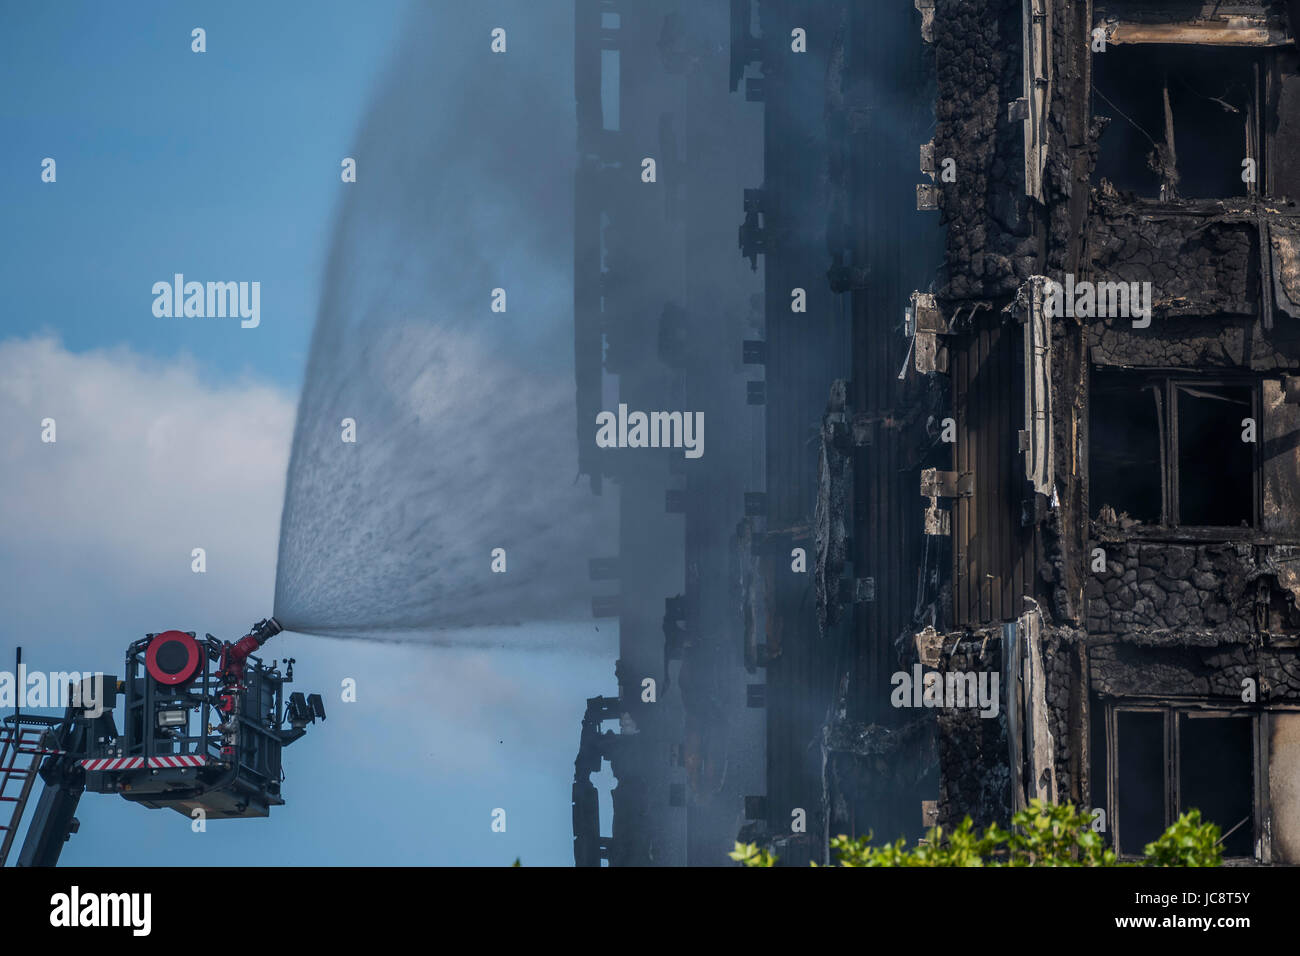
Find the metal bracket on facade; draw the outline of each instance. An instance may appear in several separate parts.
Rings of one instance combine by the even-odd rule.
[[[910,297],[912,326],[915,331],[946,335],[950,333],[950,326],[941,309],[938,308],[934,293],[913,292]]]
[[[915,365],[918,372],[927,373],[948,373],[948,357],[947,348],[939,343],[938,338],[935,333],[927,332],[918,332],[915,338]]]
[[[919,164],[920,172],[928,175],[933,182],[936,177],[936,171],[934,147],[933,140],[920,145],[919,156]]]
[[[914,641],[920,662],[925,666],[933,668],[939,666],[942,651],[943,635],[939,634],[933,626],[928,626],[914,635]]]
[[[974,482],[973,472],[959,472],[941,471],[934,468],[925,468],[921,473],[920,492],[922,496],[933,498],[968,498],[973,496]]]
[[[936,536],[951,536],[951,512],[938,506],[937,498],[932,498],[930,505],[924,510],[924,534]]]
[[[939,336],[950,334],[950,324],[936,304],[934,293],[912,292],[905,320],[905,331],[914,341],[915,366],[918,372],[925,374],[935,372],[946,373],[948,369],[948,359],[947,348],[940,342]]]
[[[928,830],[938,825],[939,819],[938,800],[922,800],[921,805],[922,827]]]
[[[924,533],[928,535],[943,536],[951,536],[951,510],[939,507],[939,498],[971,497],[973,493],[973,473],[940,472],[932,467],[921,471],[920,494],[930,499],[924,513]]]

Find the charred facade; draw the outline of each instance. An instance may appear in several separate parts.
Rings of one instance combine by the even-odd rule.
[[[1300,120],[1292,102],[1300,77],[1287,4],[935,2],[929,29],[939,82],[933,157],[955,159],[955,177],[935,183],[934,202],[947,225],[947,260],[933,302],[939,360],[926,373],[951,379],[955,430],[950,467],[922,477],[922,492],[946,511],[941,530],[951,549],[951,600],[934,640],[938,670],[997,667],[1006,697],[996,736],[964,712],[939,711],[940,821],[1003,819],[1033,797],[1087,806],[1122,856],[1135,856],[1179,814],[1194,807],[1221,826],[1228,858],[1293,863],[1299,819],[1288,781],[1296,757],[1295,560],[1299,427],[1292,376],[1300,360],[1290,279],[1296,274],[1293,142]],[[968,660],[978,642],[983,663]]]
[[[735,315],[706,325],[689,319],[704,285],[667,303],[643,334],[663,363],[654,380],[713,410],[742,464],[660,473],[645,487],[684,513],[681,583],[664,581],[623,633],[623,669],[640,681],[658,658],[683,658],[679,697],[630,707],[638,683],[621,681],[622,708],[688,767],[617,770],[614,833],[621,832],[619,793],[674,791],[689,813],[675,862],[718,863],[732,836],[771,844],[787,863],[825,862],[834,834],[919,837],[928,824],[1003,823],[1033,798],[1084,806],[1121,855],[1129,858],[1191,807],[1222,827],[1226,857],[1247,863],[1300,862],[1300,805],[1291,782],[1300,753],[1300,275],[1300,123],[1296,4],[1042,0],[916,0],[911,4],[734,0],[697,6],[694,23],[669,2],[656,9],[663,64],[684,68],[722,127],[762,110],[761,169],[744,185],[682,166],[683,196],[725,192],[740,256],[762,290],[727,272],[713,311]],[[579,314],[579,410],[598,408],[597,338]],[[706,262],[714,207],[685,213],[686,276]],[[697,149],[726,148],[717,128],[688,120],[680,128]],[[716,48],[719,9],[729,18],[729,65],[697,51]],[[596,746],[598,726],[585,731],[579,778]],[[609,477],[586,448],[587,474]],[[616,278],[602,277],[607,313]],[[645,475],[620,476],[623,494]],[[605,372],[619,352],[610,333]]]

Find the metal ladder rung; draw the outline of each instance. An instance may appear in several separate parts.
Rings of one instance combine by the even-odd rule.
[[[16,726],[7,733],[0,731],[0,804],[13,804],[12,809],[6,810],[3,816],[7,818],[7,823],[0,826],[0,866],[4,866],[16,836],[36,779],[43,756],[49,749],[44,745],[46,730]],[[4,796],[3,792],[13,778],[19,787],[18,796]],[[18,760],[28,758],[26,768],[18,767]]]

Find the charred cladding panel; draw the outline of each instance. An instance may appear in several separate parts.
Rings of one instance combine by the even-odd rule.
[[[1022,327],[999,316],[985,315],[973,330],[952,345],[953,400],[958,424],[954,466],[960,483],[953,505],[953,601],[955,621],[973,627],[1016,618],[1023,612],[1023,597],[1033,590],[1028,578],[1032,571],[1032,536],[1021,517],[1029,496],[1019,444],[1025,389]]]

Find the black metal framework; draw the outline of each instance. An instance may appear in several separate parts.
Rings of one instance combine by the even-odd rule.
[[[156,757],[182,755],[200,755],[221,762],[222,735],[216,728],[226,718],[219,708],[223,688],[217,672],[224,644],[210,635],[198,642],[203,655],[200,669],[194,679],[183,687],[170,688],[151,679],[146,670],[145,656],[153,634],[130,645],[126,657],[125,705],[120,756]],[[281,747],[301,734],[286,734],[280,731],[284,710],[284,678],[277,669],[265,666],[259,658],[250,655],[244,681],[246,687],[238,715],[240,777],[247,780],[250,774],[264,782],[271,793],[278,793],[281,776]],[[183,712],[185,724],[171,727],[161,726],[161,714]]]
[[[146,653],[154,634],[130,644],[126,655],[125,678],[125,707],[123,715],[122,755],[147,757],[189,754],[206,755],[215,758],[219,755],[219,735],[205,730],[213,724],[212,713],[220,686],[216,678],[214,665],[220,656],[220,643],[209,635],[199,643],[202,654],[200,670],[192,682],[175,688],[160,685],[149,677],[145,664]],[[184,730],[177,728],[161,728],[158,724],[160,712],[183,709],[185,716]]]

